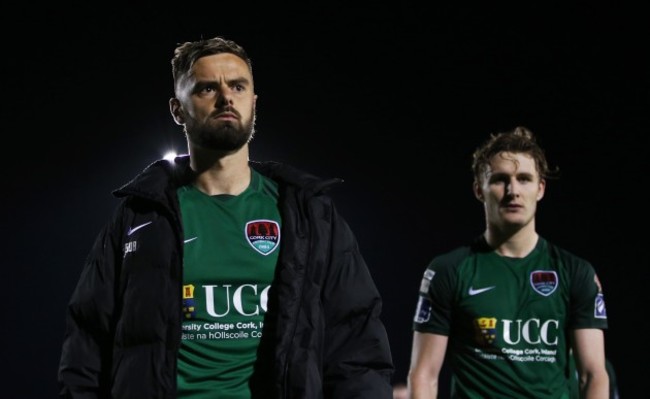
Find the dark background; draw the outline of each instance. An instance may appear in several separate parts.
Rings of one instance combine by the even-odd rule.
[[[246,48],[253,59],[258,99],[257,135],[251,146],[251,159],[283,161],[325,177],[343,177],[346,183],[331,193],[356,234],[384,301],[383,315],[389,334],[398,380],[405,380],[410,356],[411,323],[421,275],[431,257],[464,242],[484,230],[482,207],[471,195],[471,151],[491,133],[525,124],[538,135],[551,163],[560,167],[561,179],[549,183],[546,196],[539,206],[537,226],[541,235],[593,262],[605,289],[610,328],[606,334],[606,351],[616,370],[622,398],[635,398],[647,391],[649,314],[648,309],[647,193],[648,149],[648,44],[645,13],[614,2],[557,3],[471,6],[409,3],[364,6],[306,3],[291,4],[225,4],[209,3],[117,7],[14,4],[14,11],[3,13],[2,71],[5,160],[2,205],[2,299],[4,320],[1,325],[2,398],[50,398],[56,395],[56,375],[64,324],[64,311],[91,243],[118,202],[109,193],[170,149],[185,153],[184,137],[170,116],[167,103],[172,91],[170,60],[176,43],[219,35],[236,40]]]

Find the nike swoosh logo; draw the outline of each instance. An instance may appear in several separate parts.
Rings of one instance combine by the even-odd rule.
[[[489,286],[491,287],[486,287],[478,289],[473,289],[473,287],[470,287],[468,293],[471,296],[479,294],[490,290],[496,287],[494,286]]]
[[[184,243],[188,243],[193,241],[197,239],[199,237],[194,237],[184,240]]]
[[[127,236],[129,236],[131,235],[138,230],[152,223],[152,221],[149,221],[149,222],[139,225],[138,226],[129,228],[128,233],[127,231]]]

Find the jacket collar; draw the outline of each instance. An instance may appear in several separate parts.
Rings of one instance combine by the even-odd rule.
[[[172,161],[163,159],[153,162],[131,180],[112,192],[116,197],[137,196],[157,201],[163,201],[170,190],[174,191],[179,187],[191,183],[195,176],[194,171],[189,167],[189,155],[180,155]],[[340,178],[324,179],[283,163],[272,161],[250,161],[250,166],[260,173],[274,180],[281,186],[287,185],[299,187],[307,191],[308,196],[325,192],[333,186],[344,181]]]

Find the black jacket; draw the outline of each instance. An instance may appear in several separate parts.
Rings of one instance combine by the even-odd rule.
[[[380,317],[382,302],[351,229],[338,213],[332,201],[323,191],[339,180],[324,181],[282,164],[251,162],[252,167],[279,183],[280,190],[279,205],[282,218],[282,241],[277,269],[269,295],[268,306],[256,364],[250,384],[254,398],[348,398],[391,399],[393,366],[387,335]],[[67,323],[59,369],[60,394],[62,398],[116,398],[120,399],[175,398],[177,353],[181,341],[183,233],[176,188],[191,181],[192,175],[186,155],[172,162],[161,160],[152,164],[130,182],[114,192],[122,201],[109,223],[100,232],[86,261],[77,286],[68,305]],[[149,227],[129,232],[130,227],[150,223]]]

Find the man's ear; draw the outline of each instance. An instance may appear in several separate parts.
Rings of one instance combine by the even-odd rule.
[[[545,194],[546,180],[544,179],[540,179],[539,185],[539,189],[537,197],[537,201],[539,201],[543,198]]]
[[[175,122],[179,125],[184,125],[184,117],[182,108],[180,102],[177,98],[174,97],[169,99],[169,106],[170,112]]]
[[[473,191],[476,198],[481,202],[485,201],[484,200],[484,198],[480,184],[478,182],[474,181],[473,186]]]

